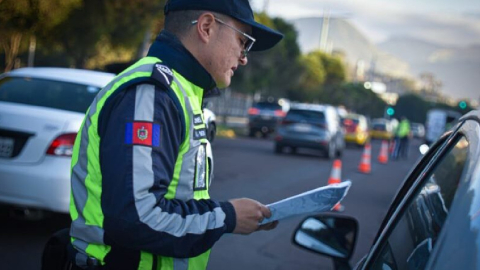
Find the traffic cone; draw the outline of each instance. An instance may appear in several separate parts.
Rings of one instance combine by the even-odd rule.
[[[367,143],[364,148],[364,151],[362,155],[361,161],[358,168],[361,173],[365,173],[367,174],[371,172],[371,147],[370,143]]]
[[[341,183],[341,170],[342,164],[341,160],[337,159],[335,161],[334,159],[332,170],[330,176],[328,180],[328,185]],[[343,206],[339,203],[338,203],[331,209],[335,211],[340,212],[344,211],[344,206]]]
[[[380,152],[378,157],[378,161],[383,164],[386,164],[388,161],[388,143],[385,139],[384,141],[383,139]]]

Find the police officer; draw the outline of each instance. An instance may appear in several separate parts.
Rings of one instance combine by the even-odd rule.
[[[170,0],[165,7],[165,28],[154,41],[146,57],[129,67],[99,92],[90,107],[77,137],[72,158],[72,196],[70,209],[72,220],[70,234],[74,251],[75,267],[82,269],[206,269],[211,246],[225,233],[249,234],[255,231],[273,229],[276,223],[259,226],[259,221],[272,215],[267,207],[256,201],[244,198],[221,202],[210,199],[208,191],[212,175],[213,161],[209,154],[211,150],[206,137],[202,105],[203,97],[214,89],[227,87],[238,66],[247,64],[247,52],[269,49],[281,40],[281,34],[255,21],[248,0]]]
[[[398,159],[401,156],[406,159],[408,156],[409,139],[410,135],[410,124],[408,120],[405,116],[402,116],[399,124],[395,133],[396,136],[397,146],[394,153],[394,159]]]

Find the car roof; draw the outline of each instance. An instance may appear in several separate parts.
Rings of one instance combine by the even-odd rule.
[[[367,118],[363,115],[357,114],[348,114],[344,117],[346,118],[353,119],[364,119]]]
[[[327,108],[333,108],[333,107],[328,105],[310,104],[293,104],[290,106],[290,110],[307,110],[322,111],[322,112],[327,110]]]
[[[116,74],[97,71],[77,69],[65,68],[51,68],[47,67],[43,68],[35,68],[22,68],[11,71],[2,75],[2,76],[17,77],[26,77],[59,81],[102,87],[109,83],[115,76]]]

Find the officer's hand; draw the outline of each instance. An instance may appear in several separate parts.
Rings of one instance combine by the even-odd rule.
[[[260,227],[256,230],[267,230],[265,231],[271,230],[276,228],[279,222],[278,221],[274,221],[269,223],[268,223],[258,226]]]
[[[270,210],[264,205],[252,199],[243,198],[241,199],[235,199],[230,201],[235,209],[236,215],[236,226],[233,233],[242,234],[249,234],[257,230],[266,230],[273,229],[274,225],[271,224],[275,222],[259,226],[259,224],[263,219],[271,216]]]

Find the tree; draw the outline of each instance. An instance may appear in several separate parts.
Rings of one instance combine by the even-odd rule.
[[[2,0],[0,7],[0,25],[3,25],[0,29],[0,43],[4,49],[5,57],[5,71],[9,71],[13,68],[14,62],[18,55],[23,37],[27,36],[32,38],[40,32],[47,31],[53,27],[60,24],[68,16],[71,9],[79,5],[80,0]]]
[[[342,61],[339,57],[329,55],[321,51],[313,51],[301,57],[301,64],[303,67],[303,73],[300,78],[299,87],[295,93],[289,93],[290,98],[294,97],[295,100],[304,101],[308,101],[308,102],[321,100],[324,102],[329,102],[329,98],[327,93],[331,92],[333,87],[344,82],[346,77],[345,67]]]
[[[425,100],[418,95],[414,94],[407,94],[399,97],[395,106],[396,116],[399,117],[404,116],[413,122],[425,123],[427,111],[433,107],[433,104]]]
[[[363,83],[344,83],[340,84],[337,84],[325,89],[320,99],[321,103],[326,103],[334,105],[343,105],[347,108],[355,112],[372,117],[382,117],[386,106],[386,103],[373,92],[369,89],[365,89]]]
[[[248,65],[240,67],[233,78],[231,88],[238,92],[249,93],[254,93],[259,92],[267,96],[284,97],[287,92],[297,88],[300,74],[302,73],[302,67],[299,61],[300,51],[297,42],[297,34],[293,26],[282,19],[278,18],[271,19],[264,13],[260,13],[255,16],[257,21],[279,31],[285,36],[283,40],[272,49],[262,52],[249,52]]]
[[[67,20],[53,29],[45,36],[44,41],[50,43],[50,47],[57,47],[61,49],[69,60],[71,66],[79,68],[86,68],[88,61],[97,57],[97,63],[87,67],[94,68],[113,60],[108,58],[101,61],[98,60],[113,52],[118,52],[110,58],[126,60],[127,59],[132,59],[135,55],[134,51],[139,47],[147,30],[151,29],[156,19],[163,20],[163,15],[162,8],[166,0],[160,1],[138,0],[137,1],[121,0],[107,0],[103,1],[89,0],[83,0],[81,5],[74,9]],[[124,58],[117,53],[128,49],[131,51]]]

